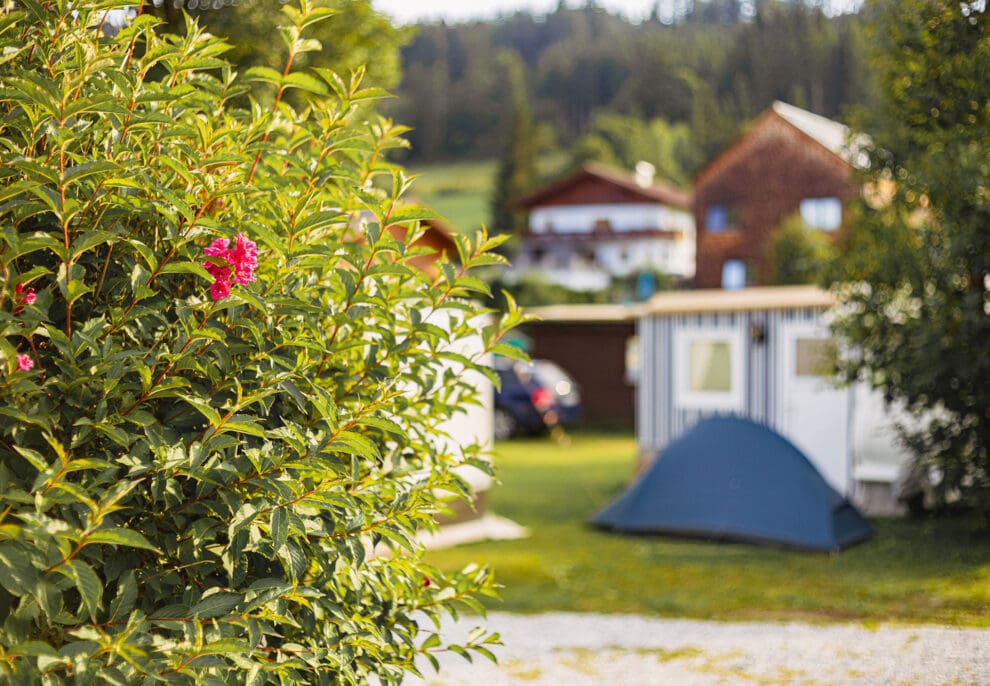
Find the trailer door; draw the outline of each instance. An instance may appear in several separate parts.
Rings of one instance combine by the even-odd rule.
[[[829,374],[834,357],[834,344],[825,327],[808,323],[789,323],[782,326],[780,385],[781,426],[786,437],[805,453],[829,484],[844,496],[850,491],[849,424],[850,399],[848,389],[834,386]]]

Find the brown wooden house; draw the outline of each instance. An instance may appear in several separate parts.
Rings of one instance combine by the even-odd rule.
[[[853,175],[855,159],[848,146],[848,128],[838,123],[785,103],[776,102],[735,141],[697,174],[694,185],[694,208],[697,242],[695,284],[699,288],[736,287],[766,283],[769,269],[767,256],[771,235],[786,217],[798,212],[810,228],[836,233],[842,225],[844,201],[860,192]]]

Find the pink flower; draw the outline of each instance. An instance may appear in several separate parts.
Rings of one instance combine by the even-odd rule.
[[[214,300],[219,300],[228,296],[230,292],[231,283],[225,279],[218,278],[211,286],[211,295]]]
[[[19,370],[24,371],[29,371],[34,367],[34,363],[30,356],[25,354],[16,355],[17,366]]]
[[[25,289],[24,284],[17,284],[15,288],[14,299],[15,306],[12,313],[16,315],[23,311],[25,306],[33,304],[36,300],[36,295],[33,287],[29,287]]]
[[[258,267],[258,252],[256,244],[239,232],[235,240],[235,246],[227,254],[228,261],[233,265],[234,275],[234,281],[239,284],[244,285],[256,279],[252,271]]]
[[[229,248],[230,240],[221,238],[215,240],[204,250],[204,254],[217,259],[204,261],[204,267],[214,279],[211,289],[211,295],[215,301],[230,295],[231,282],[244,285],[256,279],[254,272],[258,264],[258,251],[255,243],[239,232],[236,237],[233,248]]]
[[[15,288],[15,298],[16,296],[21,304],[30,305],[34,303],[36,299],[35,291],[33,287],[24,288],[24,284],[18,284]]]

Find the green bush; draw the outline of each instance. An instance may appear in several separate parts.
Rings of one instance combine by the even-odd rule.
[[[831,235],[824,231],[807,226],[798,213],[784,219],[781,224],[772,234],[768,253],[769,271],[769,282],[778,285],[791,285],[820,283],[824,281],[838,253]]]
[[[836,276],[849,284],[835,290],[843,303],[832,329],[844,347],[857,352],[843,361],[844,377],[864,381],[912,416],[898,427],[900,436],[915,456],[915,472],[938,506],[972,510],[975,525],[990,532],[990,354],[990,230],[990,81],[985,76],[990,60],[990,7],[985,3],[957,3],[946,0],[874,0],[865,7],[872,19],[867,31],[873,50],[870,72],[876,75],[875,106],[858,113],[858,129],[870,133],[864,152],[870,157],[861,182],[872,190],[854,218],[853,232]]]
[[[477,355],[469,359],[457,341],[478,333],[475,297],[487,294],[470,269],[499,261],[487,236],[460,242],[460,264],[444,263],[435,281],[407,265],[421,216],[396,200],[408,186],[404,172],[385,161],[404,129],[371,117],[366,105],[383,94],[319,69],[304,73],[257,68],[236,76],[221,58],[226,45],[193,26],[186,36],[158,35],[155,18],[140,14],[113,37],[101,31],[113,0],[22,0],[0,19],[0,147],[0,388],[0,682],[23,684],[327,684],[399,681],[417,658],[445,648],[468,655],[496,638],[478,630],[468,645],[443,646],[437,634],[441,613],[478,606],[473,593],[491,593],[492,580],[482,567],[446,577],[421,563],[415,537],[452,494],[466,495],[467,486],[453,469],[465,463],[488,469],[481,446],[455,447],[441,426],[478,395],[461,369],[475,368],[519,312],[481,328]],[[304,1],[301,9],[286,8],[281,33],[292,57],[320,46],[300,34],[328,13]],[[263,108],[249,97],[254,84],[276,88],[275,107]],[[281,96],[294,88],[310,105],[294,110]],[[380,228],[395,224],[411,228],[405,243]]]

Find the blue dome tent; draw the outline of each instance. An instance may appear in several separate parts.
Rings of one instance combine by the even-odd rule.
[[[654,533],[774,544],[821,551],[836,551],[864,540],[873,533],[870,524],[850,502],[830,487],[803,453],[782,436],[766,426],[738,417],[716,417],[703,420],[668,446],[657,460],[622,494],[593,517],[590,523],[605,529],[631,533]]]

